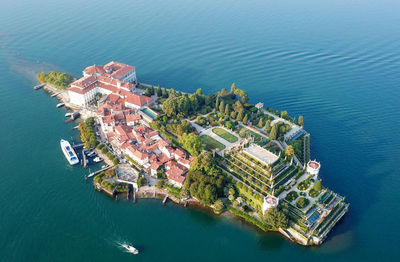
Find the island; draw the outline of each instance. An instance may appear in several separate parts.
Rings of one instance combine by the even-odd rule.
[[[293,118],[285,111],[279,111],[265,106],[260,102],[252,105],[246,91],[232,84],[229,91],[225,88],[214,94],[204,94],[200,88],[193,94],[138,82],[134,66],[113,61],[105,65],[93,65],[83,69],[83,77],[69,84],[66,89],[52,87],[51,82],[45,89],[54,93],[70,109],[81,114],[82,121],[78,127],[84,147],[95,151],[108,164],[92,175],[94,187],[113,196],[123,193],[130,197],[154,197],[168,199],[183,205],[199,205],[208,207],[218,214],[233,214],[264,231],[279,231],[290,240],[303,245],[318,245],[322,243],[330,231],[349,209],[344,197],[323,186],[319,172],[322,164],[310,158],[310,135],[304,128],[304,117]],[[61,86],[72,78],[61,75],[41,73],[40,81],[63,79]]]

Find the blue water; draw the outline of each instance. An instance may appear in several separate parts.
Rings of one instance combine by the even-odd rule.
[[[400,1],[346,0],[326,1],[314,0],[212,1],[172,0],[100,1],[0,0],[0,164],[0,261],[103,261],[133,259],[140,261],[205,261],[282,260],[297,259],[312,261],[391,261],[398,257],[400,180],[398,164],[400,157],[400,48]],[[234,220],[214,216],[203,212],[170,205],[163,208],[158,200],[141,200],[136,205],[122,200],[116,201],[94,190],[83,178],[87,171],[77,166],[69,166],[59,148],[59,138],[78,137],[64,121],[64,109],[56,109],[57,102],[42,91],[33,91],[34,74],[42,70],[57,70],[80,76],[83,68],[92,64],[104,64],[111,60],[125,62],[136,66],[139,81],[190,92],[200,88],[207,94],[230,86],[232,82],[247,90],[254,103],[260,101],[273,108],[289,111],[292,116],[305,115],[305,128],[311,135],[311,155],[322,163],[321,174],[325,185],[346,197],[351,206],[349,212],[334,229],[322,247],[302,247],[291,243],[274,233],[262,234]],[[119,249],[116,243],[126,241],[134,244],[143,252],[134,258]]]

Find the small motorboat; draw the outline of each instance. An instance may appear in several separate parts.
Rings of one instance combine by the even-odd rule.
[[[62,107],[66,104],[63,103],[59,103],[55,106],[58,108]]]
[[[97,157],[92,160],[96,163],[103,161],[103,159],[99,157]]]
[[[96,157],[97,155],[97,153],[96,152],[92,152],[88,154],[88,157]]]
[[[132,246],[126,244],[122,244],[122,248],[123,247],[130,253],[134,254],[138,254],[139,252],[137,249]]]
[[[72,116],[72,113],[67,113],[66,112],[65,117],[69,117]]]
[[[104,169],[102,168],[107,168],[109,166],[107,165],[102,165],[103,166],[100,168]]]

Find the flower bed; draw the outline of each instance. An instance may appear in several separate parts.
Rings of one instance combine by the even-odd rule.
[[[309,179],[305,179],[304,181],[300,182],[297,186],[298,189],[302,191],[306,190],[310,186],[310,182]]]
[[[290,202],[294,200],[298,197],[298,193],[296,191],[292,191],[290,192],[286,195],[285,199]]]

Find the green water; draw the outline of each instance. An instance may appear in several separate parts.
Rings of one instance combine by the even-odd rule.
[[[100,1],[0,0],[0,164],[0,261],[99,261],[122,260],[149,261],[259,261],[263,260],[340,261],[392,261],[398,257],[399,175],[400,49],[399,1],[348,0],[326,1],[309,0],[209,1],[176,0]],[[90,182],[83,180],[88,170],[69,166],[60,149],[59,138],[77,138],[77,133],[71,130],[72,124],[65,124],[64,109],[56,109],[57,100],[42,91],[33,91],[34,73],[43,70],[61,70],[79,77],[83,68],[92,64],[104,64],[112,59],[137,66],[138,80],[190,92],[202,87],[204,94],[230,87],[232,82],[247,90],[254,103],[260,101],[296,116],[303,114],[311,137],[312,157],[322,162],[321,175],[326,186],[346,196],[351,205],[349,212],[334,229],[322,247],[302,247],[291,243],[275,233],[261,233],[236,221],[169,204],[163,208],[158,200],[141,200],[136,204],[122,200],[116,201],[94,190]],[[141,249],[140,256],[125,254],[116,244],[126,241]]]

